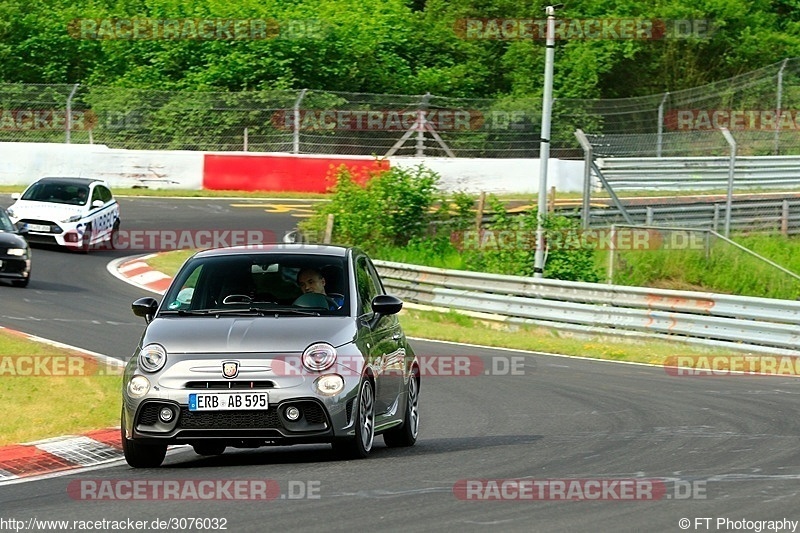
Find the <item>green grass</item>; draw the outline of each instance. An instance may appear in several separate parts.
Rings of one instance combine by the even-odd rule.
[[[121,405],[121,375],[97,365],[94,359],[80,354],[23,338],[6,331],[0,330],[0,366],[3,384],[0,392],[0,446],[37,440],[50,437],[83,432],[118,425]],[[42,357],[67,357],[73,362],[80,360],[81,375],[14,375],[28,372],[29,365],[18,365],[16,356],[24,355]]]
[[[626,251],[618,253],[613,281],[618,284],[688,290],[697,290],[739,295],[787,299],[792,300],[800,298],[800,281],[793,277],[723,241],[714,239],[707,258],[704,250],[676,250]],[[733,235],[734,241],[793,272],[800,273],[800,238],[775,235],[754,235]],[[607,263],[607,252],[596,255],[598,267],[605,271]]]

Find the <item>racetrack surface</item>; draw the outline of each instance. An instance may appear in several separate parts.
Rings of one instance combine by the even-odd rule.
[[[378,438],[371,458],[359,461],[338,461],[326,445],[229,451],[221,457],[201,458],[187,448],[175,449],[160,469],[132,470],[123,463],[100,469],[0,487],[0,518],[52,520],[146,520],[191,517],[227,518],[227,531],[326,530],[344,531],[359,528],[388,530],[617,531],[679,531],[680,518],[692,519],[690,530],[718,531],[716,520],[800,519],[796,504],[800,490],[799,424],[796,418],[800,380],[777,377],[677,377],[660,368],[599,362],[416,340],[415,349],[420,356],[468,356],[480,359],[489,371],[517,361],[516,371],[462,376],[424,376],[421,393],[421,436],[415,448],[389,450]],[[123,359],[132,354],[144,323],[130,312],[130,302],[148,293],[120,282],[105,270],[107,262],[131,252],[95,252],[85,255],[40,248],[34,250],[33,278],[27,290],[0,285],[0,324]],[[94,501],[67,491],[86,480],[125,481],[246,480],[273,479],[284,496],[299,493],[300,486],[311,488],[314,498],[261,501]],[[667,491],[655,501],[583,500],[576,501],[542,500],[514,501],[462,501],[452,488],[464,480],[522,478],[541,480],[653,480]],[[263,210],[231,207],[232,200],[122,199],[123,228],[210,229],[268,227],[280,235],[297,221],[286,215],[266,215]],[[708,528],[696,521],[701,516],[713,518]],[[693,486],[696,497],[683,499]]]

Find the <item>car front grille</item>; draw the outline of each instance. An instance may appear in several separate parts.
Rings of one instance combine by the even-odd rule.
[[[178,426],[182,429],[279,429],[283,427],[279,419],[277,410],[273,409],[263,411],[259,410],[245,411],[192,411],[182,406]]]
[[[190,389],[214,389],[237,390],[262,389],[275,387],[275,382],[267,380],[259,381],[246,381],[240,380],[238,381],[190,381],[185,383],[185,388]]]

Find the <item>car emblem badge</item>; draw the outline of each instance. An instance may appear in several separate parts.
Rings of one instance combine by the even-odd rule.
[[[236,378],[238,376],[239,368],[239,361],[226,361],[222,363],[222,369],[223,377],[230,379]]]

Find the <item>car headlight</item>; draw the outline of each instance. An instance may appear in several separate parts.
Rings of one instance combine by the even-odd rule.
[[[162,369],[166,362],[167,356],[166,350],[161,345],[155,344],[149,344],[141,349],[139,353],[138,360],[140,366],[144,371],[153,373]]]
[[[139,375],[135,375],[128,384],[127,389],[129,395],[133,398],[140,398],[144,396],[149,391],[150,385],[149,381],[146,377]]]
[[[82,215],[78,214],[79,215],[73,215],[68,217],[68,218],[61,220],[62,223],[67,223],[76,222],[82,219]]]
[[[314,383],[316,389],[319,394],[327,396],[332,396],[341,392],[344,388],[344,379],[339,374],[326,374],[326,375],[319,377]]]
[[[11,256],[19,256],[21,257],[25,255],[26,251],[24,248],[10,248],[7,250],[7,254]]]
[[[325,370],[329,368],[336,362],[337,354],[335,348],[329,344],[325,343],[315,343],[307,348],[302,355],[302,363],[305,368],[312,372],[317,372]]]

